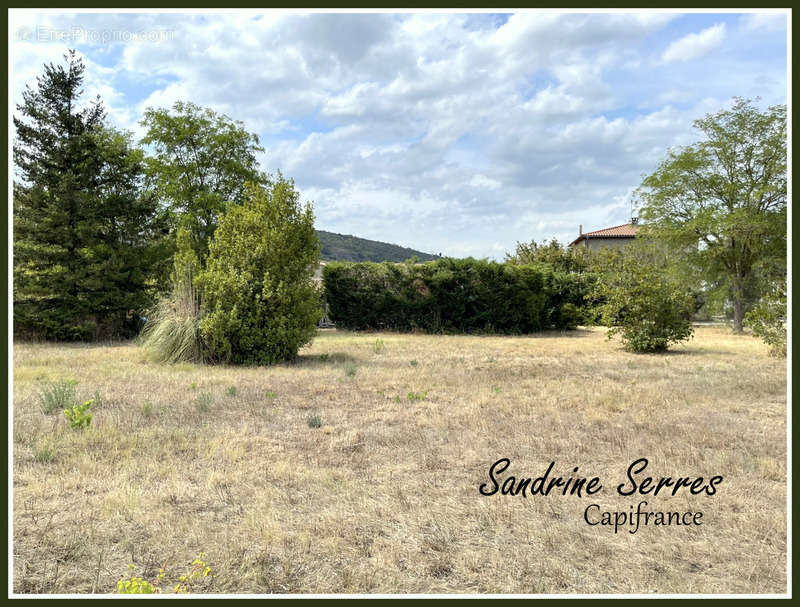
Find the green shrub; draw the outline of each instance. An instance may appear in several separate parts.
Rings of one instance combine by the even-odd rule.
[[[627,350],[635,352],[654,352],[666,350],[670,344],[688,340],[693,334],[690,317],[694,311],[694,300],[690,292],[679,282],[660,267],[631,251],[609,258],[592,295],[604,302],[599,309],[605,326],[609,326],[608,338],[619,333]]]
[[[60,380],[47,383],[42,389],[40,393],[40,407],[43,413],[48,415],[66,408],[70,408],[77,403],[76,388],[77,382],[74,380]]]
[[[785,281],[764,296],[756,307],[745,315],[745,324],[751,328],[755,336],[761,338],[770,348],[770,353],[775,356],[787,356],[787,336],[786,327],[787,315],[786,292],[786,283]]]
[[[324,424],[322,417],[315,413],[311,413],[307,418],[307,424],[309,428],[317,429],[323,426]]]
[[[319,244],[313,225],[314,216],[310,205],[302,206],[293,182],[280,176],[268,189],[251,185],[248,189],[248,199],[244,204],[232,206],[220,220],[210,250],[206,268],[200,272],[195,284],[202,290],[205,313],[199,324],[204,350],[211,361],[243,364],[270,364],[295,358],[300,347],[310,342],[316,332],[316,326],[322,314],[320,294],[312,279],[319,256]]]

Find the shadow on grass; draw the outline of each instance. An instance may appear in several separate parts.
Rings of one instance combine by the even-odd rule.
[[[352,355],[344,352],[330,352],[332,353],[312,354],[300,354],[294,360],[283,364],[298,366],[314,366],[335,365],[350,362],[355,362],[359,360]]]

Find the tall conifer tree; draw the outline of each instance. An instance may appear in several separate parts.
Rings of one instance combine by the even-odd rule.
[[[86,105],[80,106],[85,66],[73,50],[65,57],[67,65],[46,64],[35,89],[27,86],[14,121],[16,136],[14,144],[14,311],[15,333],[52,339],[79,340],[130,335],[137,329],[138,313],[151,303],[150,284],[159,265],[167,262],[155,200],[142,195],[143,153],[132,147],[130,136],[105,126],[106,114],[99,97]]]

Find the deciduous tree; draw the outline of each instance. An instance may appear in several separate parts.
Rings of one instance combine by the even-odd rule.
[[[731,107],[696,121],[694,125],[706,136],[704,140],[669,153],[653,174],[645,178],[638,191],[645,232],[674,244],[704,271],[708,284],[717,284],[726,289],[733,306],[734,331],[740,332],[747,307],[769,288],[768,283],[785,275],[787,171],[786,140],[786,106],[778,105],[761,112],[751,100],[737,98]],[[767,274],[773,277],[769,282],[762,279]]]

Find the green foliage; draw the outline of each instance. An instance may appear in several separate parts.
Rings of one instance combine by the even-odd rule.
[[[385,345],[382,338],[377,338],[375,342],[372,347],[373,351],[377,354],[383,353],[385,350]]]
[[[608,337],[619,333],[627,349],[636,352],[654,352],[666,350],[670,344],[687,340],[692,336],[691,315],[694,310],[694,300],[683,284],[667,273],[662,266],[655,264],[651,258],[638,253],[636,248],[608,255],[591,296],[603,302],[599,309],[604,324],[610,327]]]
[[[163,232],[166,224],[155,199],[142,193],[144,170],[144,152],[134,148],[129,135],[107,127],[105,110],[99,98],[86,105],[81,100],[85,66],[73,50],[66,57],[67,66],[47,64],[36,88],[26,88],[15,118],[13,207],[14,221],[14,329],[17,336],[64,340],[83,340],[128,337],[138,332],[141,312],[152,303],[156,277],[166,267],[169,247]]]
[[[574,319],[569,309],[561,312],[563,303],[583,304],[583,277],[553,273],[548,266],[504,264],[482,260],[446,258],[424,264],[358,263],[335,262],[326,265],[323,271],[325,294],[333,320],[343,328],[362,330],[424,331],[430,333],[484,333],[525,334],[561,325]],[[570,293],[565,285],[575,286]]]
[[[357,371],[357,367],[353,364],[346,364],[345,367],[345,375],[348,377],[353,377],[355,376]]]
[[[436,260],[438,256],[391,244],[356,237],[317,230],[317,234],[321,245],[321,259],[328,260],[362,262],[402,262],[415,257],[421,262]]]
[[[317,429],[323,426],[324,424],[323,420],[321,416],[315,413],[310,413],[307,418],[307,424],[309,428]]]
[[[787,313],[786,282],[784,281],[767,293],[758,304],[745,317],[745,324],[751,328],[754,335],[761,338],[770,348],[771,355],[786,357],[787,353],[787,333],[786,329]]]
[[[313,227],[313,213],[310,205],[301,206],[293,181],[279,176],[269,189],[250,185],[247,201],[242,205],[231,207],[221,219],[211,246],[206,269],[200,272],[196,284],[202,290],[206,315],[200,320],[200,330],[205,352],[211,361],[244,364],[270,364],[295,358],[300,347],[310,342],[316,332],[316,325],[322,314],[319,292],[311,277],[318,262],[319,246]]]
[[[210,244],[220,217],[231,204],[243,204],[247,196],[245,186],[247,182],[267,184],[269,178],[258,169],[257,153],[262,152],[257,135],[246,132],[243,123],[188,102],[176,102],[170,110],[148,108],[140,124],[148,130],[141,142],[154,148],[154,156],[147,159],[148,185],[160,202],[171,211],[173,230],[184,229],[189,235],[191,248],[200,264],[204,268]]]
[[[271,400],[276,398],[277,396],[277,394],[273,391],[267,391],[266,390],[265,395],[266,398]]]
[[[428,391],[427,390],[423,392],[408,392],[407,396],[407,400],[412,401],[417,401],[426,400]]]
[[[231,397],[235,397],[237,394],[237,390],[236,386],[231,386],[226,390],[226,394]]]
[[[39,395],[41,411],[48,415],[66,408],[70,408],[77,403],[76,388],[77,382],[71,379],[48,382],[42,389]]]
[[[585,247],[571,247],[560,244],[555,238],[549,242],[538,244],[534,241],[527,243],[517,243],[514,255],[506,255],[506,260],[510,263],[517,265],[546,264],[556,272],[571,273],[579,273],[589,270],[591,251]]]
[[[155,579],[152,583],[141,577],[136,577],[133,573],[136,567],[134,564],[130,564],[131,578],[117,581],[117,594],[165,594],[170,593],[183,594],[207,592],[211,587],[216,576],[212,572],[212,568],[206,563],[202,552],[193,560],[190,569],[176,579],[174,585],[166,580],[166,565],[160,568]],[[172,587],[168,590],[162,589],[162,584]]]
[[[741,331],[745,312],[750,302],[757,301],[770,283],[786,275],[787,132],[786,105],[773,106],[762,112],[749,100],[736,98],[731,109],[708,115],[693,124],[707,137],[703,141],[671,152],[652,175],[648,176],[637,191],[642,217],[646,222],[641,233],[672,244],[703,272],[703,279],[710,288],[724,291],[733,304],[734,330]]]
[[[88,410],[94,401],[90,399],[79,405],[74,405],[72,408],[64,409],[64,414],[69,422],[71,430],[81,430],[89,427],[93,416]]]
[[[157,588],[142,578],[133,576],[128,580],[119,580],[117,583],[117,594],[156,594]]]

